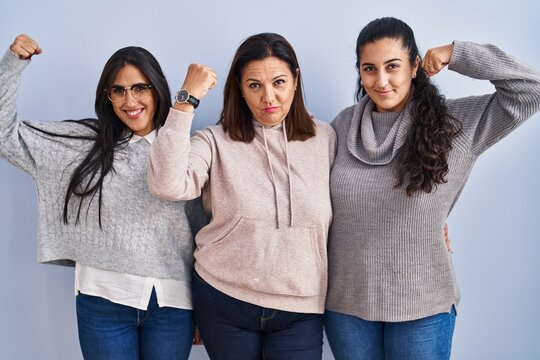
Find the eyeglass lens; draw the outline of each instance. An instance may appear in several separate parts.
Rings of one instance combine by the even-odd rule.
[[[124,100],[126,95],[127,90],[131,90],[132,96],[136,99],[141,99],[145,97],[150,93],[151,85],[149,84],[135,84],[129,88],[125,88],[121,86],[112,86],[108,92],[108,96],[111,101],[115,102]]]

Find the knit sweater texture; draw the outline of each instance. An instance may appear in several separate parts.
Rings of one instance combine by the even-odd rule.
[[[331,193],[334,212],[334,218],[329,236],[329,288],[326,306],[329,310],[356,316],[366,320],[395,322],[412,320],[450,311],[452,305],[457,305],[460,298],[450,254],[445,247],[443,229],[446,220],[463,187],[478,156],[522,123],[540,109],[540,74],[534,69],[491,45],[480,45],[467,42],[455,41],[449,69],[476,79],[489,80],[495,87],[495,93],[482,96],[473,96],[446,101],[450,113],[462,123],[462,131],[454,140],[448,159],[449,169],[446,183],[439,184],[432,193],[418,192],[411,197],[407,196],[403,187],[396,189],[396,159],[411,123],[410,101],[401,113],[379,114],[373,111],[373,102],[366,96],[355,105],[344,109],[332,123],[338,136],[338,149],[331,176]],[[388,119],[393,117],[393,126],[388,126]]]
[[[317,135],[305,141],[285,141],[285,130],[281,124],[265,128],[254,120],[255,138],[249,143],[232,140],[219,124],[195,133],[190,143],[189,136],[193,115],[171,109],[168,119],[152,146],[148,175],[150,192],[169,200],[190,199],[203,193],[203,203],[212,220],[196,235],[195,268],[200,276],[213,287],[234,298],[267,308],[306,313],[323,313],[327,287],[327,236],[332,214],[329,187],[329,176],[335,150],[335,133],[329,124],[316,121]]]
[[[184,202],[169,202],[158,200],[148,192],[146,177],[146,165],[151,145],[145,141],[139,141],[114,152],[114,170],[106,175],[103,185],[101,229],[98,220],[98,196],[91,202],[84,200],[80,220],[75,226],[75,219],[78,207],[78,198],[72,199],[69,208],[69,225],[64,225],[62,217],[66,189],[74,169],[85,157],[92,144],[92,140],[80,140],[48,135],[32,128],[28,124],[48,132],[62,135],[91,136],[95,135],[93,130],[76,122],[21,122],[16,111],[16,96],[22,72],[29,62],[20,59],[8,50],[0,62],[0,156],[32,176],[36,184],[38,201],[38,251],[37,258],[39,262],[72,266],[76,262],[100,269],[149,277],[190,281],[193,262],[194,243],[191,229],[186,216],[186,206]]]

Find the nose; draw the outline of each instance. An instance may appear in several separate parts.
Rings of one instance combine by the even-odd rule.
[[[272,86],[266,86],[265,88],[264,86],[263,97],[263,102],[267,104],[272,104],[275,98],[275,94],[274,90]]]
[[[382,71],[380,71],[377,75],[376,84],[378,88],[382,89],[389,83],[388,74]]]
[[[131,89],[127,89],[125,94],[124,96],[124,100],[126,105],[135,104],[138,102],[133,93]]]

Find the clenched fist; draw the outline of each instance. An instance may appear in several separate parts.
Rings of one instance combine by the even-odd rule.
[[[10,49],[14,54],[18,55],[20,59],[30,59],[34,55],[38,55],[42,53],[42,49],[39,46],[36,41],[35,41],[27,35],[23,34],[17,36],[12,44],[11,43]]]

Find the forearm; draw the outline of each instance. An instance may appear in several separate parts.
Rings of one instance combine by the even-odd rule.
[[[16,55],[8,50],[0,61],[0,156],[19,168],[33,176],[36,170],[35,161],[28,146],[27,140],[28,131],[21,133],[21,128],[25,126],[19,119],[16,107],[16,100],[22,72],[29,62],[28,60],[22,60]]]
[[[17,55],[8,50],[4,55],[0,61],[0,133],[3,138],[9,130],[17,121],[16,102],[16,98],[22,72],[29,62],[28,60],[20,60]]]
[[[148,166],[148,184],[150,192],[154,195],[165,200],[186,200],[197,197],[200,192],[195,190],[191,183],[188,171],[189,152],[191,148],[190,143],[190,130],[193,118],[193,113],[178,111],[171,108],[165,125],[159,131],[156,139],[152,144]]]
[[[516,121],[527,119],[540,109],[540,73],[534,68],[510,55],[493,45],[481,45],[469,42],[455,41],[449,69],[474,79],[489,80],[496,88],[497,105],[514,117]]]
[[[480,45],[471,43],[456,41],[449,66],[449,69],[476,79],[488,80],[497,88],[494,94],[482,96],[472,96],[448,101],[448,105],[451,112],[463,125],[461,138],[466,146],[473,154],[478,155],[497,142],[530,117],[540,109],[540,75],[537,70],[492,45]]]

